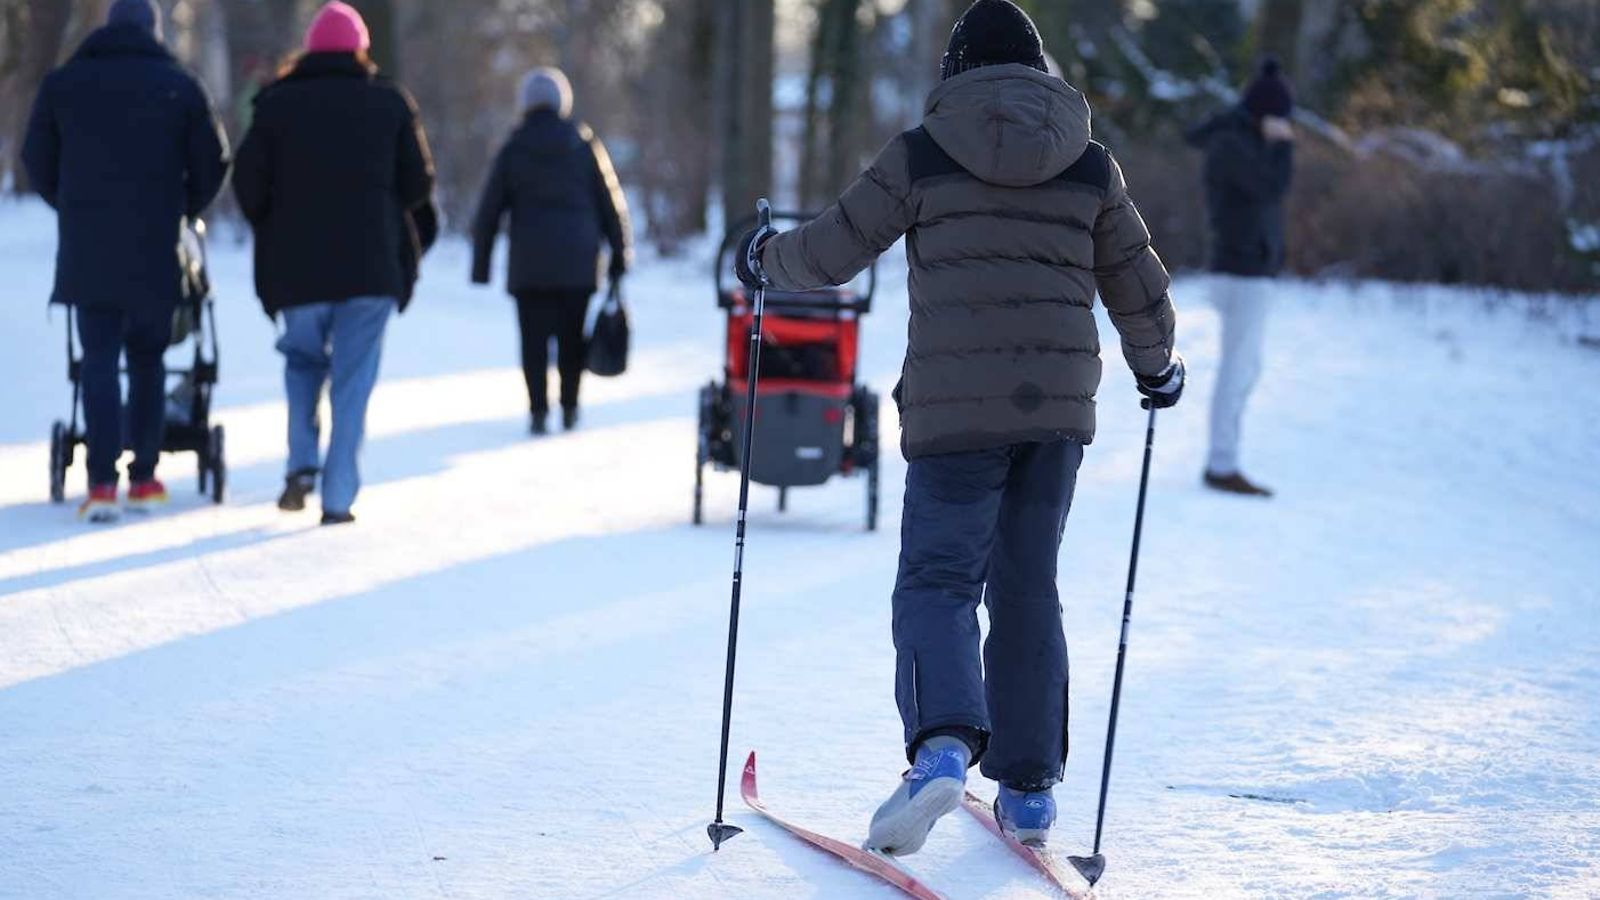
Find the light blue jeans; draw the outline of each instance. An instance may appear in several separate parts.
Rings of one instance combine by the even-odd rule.
[[[282,312],[283,332],[276,347],[285,357],[285,385],[288,408],[288,473],[321,470],[323,512],[349,513],[360,487],[357,457],[363,440],[368,403],[379,373],[382,345],[387,323],[397,309],[397,300],[389,297],[360,297],[342,301],[293,307]],[[333,426],[324,463],[321,458],[318,407],[324,386],[329,386]]]

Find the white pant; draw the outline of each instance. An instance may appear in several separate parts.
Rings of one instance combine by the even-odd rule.
[[[1213,278],[1210,301],[1218,312],[1221,326],[1220,357],[1210,416],[1210,450],[1206,471],[1224,476],[1239,473],[1242,418],[1249,396],[1257,381],[1262,367],[1266,319],[1271,296],[1271,279],[1219,275]]]

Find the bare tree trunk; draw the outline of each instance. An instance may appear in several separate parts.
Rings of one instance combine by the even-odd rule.
[[[24,194],[32,192],[26,173],[20,161],[21,146],[35,97],[44,78],[57,63],[61,55],[72,15],[72,0],[26,0],[20,12],[26,21],[17,32],[22,41],[15,58],[18,62],[6,105],[10,120],[4,123],[7,136],[7,157],[13,177],[12,188],[15,193]]]
[[[773,0],[721,0],[718,22],[720,28],[719,45],[722,71],[718,81],[722,88],[720,111],[722,146],[722,194],[724,226],[729,228],[753,214],[755,200],[771,192],[773,161],[773,106],[775,10]]]
[[[864,36],[861,15],[864,0],[820,0],[816,33],[807,90],[804,143],[801,166],[800,202],[810,209],[831,200],[855,174],[863,136],[869,132],[865,96]]]
[[[913,95],[919,99],[926,97],[938,84],[941,63],[954,23],[969,4],[963,0],[908,0],[906,9],[911,18],[911,64],[914,73],[910,82]]]
[[[800,206],[811,207],[821,192],[820,182],[822,178],[822,147],[828,142],[822,118],[822,90],[830,84],[830,59],[834,50],[835,17],[838,13],[838,0],[819,0],[816,15],[816,34],[811,35],[811,68],[806,72],[805,89],[805,111],[800,139]]]
[[[368,25],[371,38],[370,56],[383,72],[392,77],[398,78],[400,74],[400,64],[394,0],[350,0],[351,5],[359,12]]]
[[[294,33],[300,0],[215,0],[225,18],[225,29],[231,68],[230,86],[233,96],[217,100],[225,108],[221,114],[236,141],[248,126],[251,115],[251,103],[257,90],[275,78],[279,65],[297,49]]]
[[[1299,76],[1298,58],[1303,16],[1303,0],[1264,0],[1256,24],[1257,45],[1260,53],[1275,55],[1282,63],[1284,71],[1294,77]]]
[[[1339,60],[1336,54],[1326,52],[1340,23],[1339,8],[1335,3],[1311,3],[1302,8],[1299,32],[1296,39],[1295,66],[1290,71],[1296,82],[1296,88],[1306,102],[1314,106],[1324,105],[1328,99],[1325,86],[1333,80]]]
[[[635,83],[635,91],[642,100],[637,128],[640,151],[635,177],[643,193],[650,239],[662,253],[676,253],[686,237],[707,229],[707,203],[713,181],[716,119],[713,96],[713,70],[716,64],[718,0],[670,0],[664,8],[666,19],[650,52],[649,61]]]

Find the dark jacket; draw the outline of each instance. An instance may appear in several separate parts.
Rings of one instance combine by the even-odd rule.
[[[181,297],[178,238],[183,219],[201,214],[219,192],[227,171],[227,144],[204,90],[148,31],[129,25],[105,27],[91,34],[71,61],[48,76],[41,87],[26,134],[22,158],[36,191],[58,211],[59,244],[53,302],[106,309],[158,310],[176,305]]]
[[[1286,250],[1284,201],[1293,176],[1293,148],[1291,142],[1268,142],[1261,134],[1257,120],[1241,107],[1229,108],[1189,131],[1187,141],[1205,152],[1204,180],[1211,231],[1211,268],[1214,272],[1256,277],[1276,275],[1284,265]]]
[[[611,254],[610,270],[614,277],[626,271],[631,255],[631,236],[626,203],[606,151],[588,127],[562,118],[551,110],[531,112],[501,150],[483,192],[474,225],[473,282],[488,284],[494,244],[506,212],[510,214],[510,258],[507,288],[510,293],[556,289],[595,290],[598,283],[601,241],[609,243]]]
[[[308,53],[288,75],[263,89],[256,99],[253,122],[238,153],[233,184],[241,209],[255,229],[255,274],[258,294],[269,315],[294,306],[372,296],[395,297],[403,303],[410,293],[406,253],[421,254],[405,217],[429,202],[434,180],[432,161],[415,104],[403,89],[351,54]]]
[[[402,214],[402,238],[401,247],[404,290],[400,298],[400,304],[402,308],[408,305],[414,293],[415,286],[420,277],[421,260],[435,244],[439,235],[440,227],[437,208],[431,198],[417,208]]]
[[[1094,398],[1101,379],[1100,342],[1092,307],[1097,288],[1122,339],[1123,354],[1135,373],[1160,374],[1172,360],[1175,321],[1167,272],[1150,246],[1150,235],[1128,196],[1121,170],[1105,148],[1090,140],[1089,108],[1082,95],[1063,81],[1022,64],[979,68],[946,80],[929,98],[924,126],[896,137],[835,205],[809,224],[771,240],[761,259],[777,288],[796,291],[846,282],[906,233],[911,317],[901,390],[904,451],[911,457],[1064,439],[1090,443],[1095,431]]]

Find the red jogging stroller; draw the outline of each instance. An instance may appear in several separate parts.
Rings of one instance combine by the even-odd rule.
[[[751,482],[778,488],[778,509],[786,511],[789,488],[820,485],[837,475],[866,477],[866,528],[871,531],[877,528],[879,500],[879,396],[858,381],[859,319],[870,311],[877,280],[875,262],[866,275],[864,285],[799,292],[767,291],[755,415],[757,422],[750,462]],[[754,218],[730,229],[717,256],[715,278],[718,307],[726,311],[723,381],[710,383],[700,390],[693,523],[702,524],[704,471],[708,464],[720,471],[739,470],[748,383],[747,356],[754,315],[744,286],[730,280],[732,255]],[[803,224],[814,216],[791,213],[773,213],[773,219]]]

